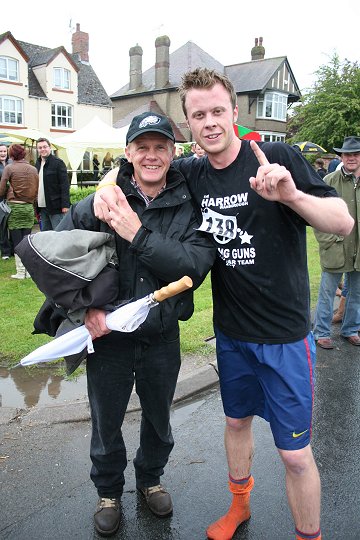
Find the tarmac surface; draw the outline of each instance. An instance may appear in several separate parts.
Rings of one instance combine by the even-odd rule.
[[[0,540],[37,540],[98,539],[92,519],[97,497],[89,475],[90,464],[89,453],[91,426],[87,399],[59,406],[35,407],[28,409],[0,408]],[[128,453],[125,490],[122,500],[123,520],[115,538],[125,540],[204,540],[207,525],[227,511],[230,499],[227,489],[227,471],[223,440],[224,421],[214,352],[202,364],[185,357],[177,387],[172,414],[172,422],[175,444],[162,481],[172,494],[174,509],[173,517],[160,520],[153,516],[136,492],[132,459],[137,449],[140,417],[137,396],[133,393],[123,427]],[[323,502],[323,540],[360,540],[360,534],[360,385],[360,348],[352,346],[340,337],[338,325],[333,327],[335,350],[325,351],[318,348],[316,397],[314,415],[313,448],[322,480]],[[293,524],[287,504],[284,486],[284,471],[274,446],[268,424],[260,419],[254,419],[255,451],[254,468],[255,486],[252,496],[252,519],[238,529],[233,540],[289,540],[294,538]]]

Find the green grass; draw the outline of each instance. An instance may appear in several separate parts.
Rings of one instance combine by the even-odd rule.
[[[0,365],[7,366],[15,365],[22,357],[52,339],[45,335],[32,335],[33,325],[33,320],[44,300],[43,294],[39,292],[32,280],[15,280],[10,278],[11,273],[15,273],[15,267],[14,258],[7,261],[0,261]],[[210,278],[209,275],[195,294],[195,311],[193,316],[189,321],[181,322],[181,347],[183,353],[206,354],[209,348],[204,339],[213,335],[212,320],[212,304]],[[311,307],[315,308],[321,273],[319,262],[318,245],[311,228],[308,228],[308,261],[311,291]]]
[[[10,275],[15,273],[15,264],[14,257],[6,261],[0,260],[0,363],[13,365],[20,359],[34,349],[49,341],[49,337],[44,335],[32,335],[33,325],[33,320],[44,300],[44,296],[37,288],[31,279],[21,280],[10,279]]]

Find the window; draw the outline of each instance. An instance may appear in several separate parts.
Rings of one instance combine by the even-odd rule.
[[[66,69],[62,68],[54,68],[54,86],[55,88],[59,88],[65,90],[70,90],[70,71]]]
[[[73,123],[72,119],[73,115],[72,107],[66,104],[60,103],[52,104],[52,127],[59,128],[72,128]]]
[[[286,135],[281,133],[265,132],[260,132],[262,141],[267,142],[285,142],[285,139]]]
[[[1,56],[0,59],[0,78],[5,79],[11,81],[19,81],[19,74],[18,61],[9,57]]]
[[[263,96],[259,96],[257,104],[257,117],[265,118],[269,118],[284,121],[286,121],[287,101],[287,95],[273,92],[268,92]]]
[[[21,125],[23,124],[23,100],[9,96],[0,96],[0,123],[4,124]]]

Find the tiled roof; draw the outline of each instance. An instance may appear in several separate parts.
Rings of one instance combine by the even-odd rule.
[[[111,107],[113,105],[110,99],[96,74],[90,64],[84,63],[81,62],[77,54],[71,56],[79,69],[78,76],[78,99],[79,103],[88,104],[99,106]]]
[[[161,108],[156,101],[150,100],[149,102],[140,106],[136,109],[132,111],[127,115],[113,125],[114,128],[121,128],[127,125],[129,125],[134,117],[145,112],[150,111],[158,114],[165,115],[164,111]],[[171,117],[168,117],[173,129],[174,134],[176,142],[186,142],[186,140],[181,132]]]
[[[236,93],[244,93],[261,91],[265,89],[269,81],[281,65],[286,61],[286,57],[271,58],[260,60],[254,60],[249,62],[237,64],[225,67],[225,73],[231,80],[235,88]]]
[[[169,55],[169,88],[175,88],[179,86],[183,74],[198,67],[206,67],[228,75],[234,85],[236,93],[244,93],[259,92],[264,90],[275,73],[282,64],[286,63],[289,70],[291,72],[286,56],[246,62],[228,66],[224,66],[214,58],[204,51],[193,42],[188,42]],[[129,84],[125,85],[116,92],[110,96],[111,99],[133,95],[140,92],[152,92],[155,88],[155,66],[153,66],[142,74],[142,87],[135,90],[129,90]]]
[[[29,57],[29,95],[43,98],[47,97],[40,85],[34,73],[32,68],[40,65],[47,64],[60,53],[64,54],[78,71],[78,99],[79,103],[100,106],[111,107],[112,103],[96,74],[90,64],[81,62],[78,55],[71,55],[62,47],[58,47],[53,49],[34,44],[18,41],[17,42],[20,46]]]

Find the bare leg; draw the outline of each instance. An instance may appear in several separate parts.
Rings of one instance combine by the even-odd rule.
[[[296,528],[305,533],[313,533],[320,529],[320,502],[321,492],[320,479],[317,467],[315,463],[310,445],[302,449],[291,451],[279,450],[279,453],[284,463],[286,470],[286,485],[288,501],[294,520]]]
[[[249,476],[253,457],[254,447],[252,429],[252,423],[253,417],[249,417],[242,419],[235,419],[226,417],[225,440],[225,446],[230,476],[235,479],[241,479]]]
[[[228,513],[207,528],[207,535],[210,540],[230,540],[233,536],[238,526],[242,523],[250,518],[250,494],[254,481],[250,474],[253,452],[253,439],[251,427],[252,417],[241,419],[226,418],[225,439],[225,444],[230,477],[229,488],[233,496],[232,502]]]

